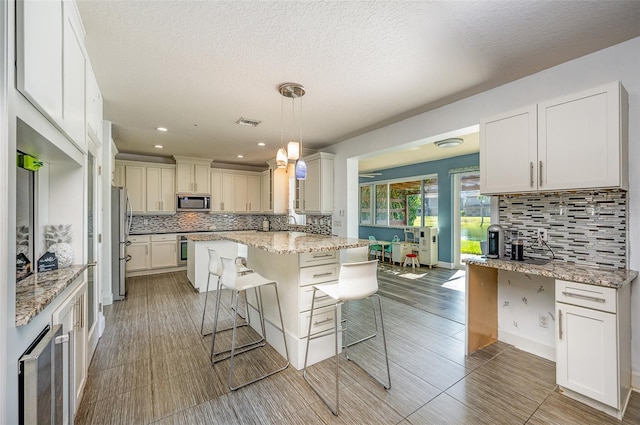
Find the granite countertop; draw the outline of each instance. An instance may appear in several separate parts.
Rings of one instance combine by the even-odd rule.
[[[24,279],[16,284],[16,304],[15,323],[16,327],[27,325],[34,317],[42,311],[67,287],[83,272],[87,269],[88,265],[73,265],[68,267],[48,272],[36,273]]]
[[[236,232],[224,232],[208,235],[191,235],[187,238],[196,242],[222,240],[228,240],[264,250],[272,253],[281,254],[294,254],[298,253],[328,251],[360,247],[365,247],[369,245],[369,241],[364,239],[349,238],[334,236],[297,232],[268,232],[246,231],[240,231]]]
[[[627,284],[631,283],[638,275],[637,271],[625,269],[617,269],[594,267],[552,260],[545,264],[536,264],[535,262],[521,261],[516,261],[508,259],[492,259],[475,256],[463,260],[466,264],[471,265],[481,266],[542,276],[558,279],[600,286],[605,286],[615,288],[620,288]]]
[[[198,230],[158,230],[152,231],[138,232],[134,231],[129,234],[131,236],[143,236],[147,235],[166,234],[178,234],[201,233],[208,233],[219,232],[223,230],[215,230],[217,229],[209,230],[204,230],[200,229]]]

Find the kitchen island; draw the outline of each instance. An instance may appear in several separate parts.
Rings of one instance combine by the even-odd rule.
[[[247,266],[269,279],[277,281],[291,364],[298,370],[303,366],[311,300],[314,284],[337,281],[340,265],[340,251],[347,250],[356,255],[350,255],[349,261],[366,260],[368,240],[295,232],[273,232],[243,231],[241,232],[221,232],[213,234],[188,236],[190,242],[194,244],[195,255],[193,267],[199,271],[207,269],[207,263],[200,263],[197,253],[200,249],[206,251],[208,246],[219,246],[232,254],[238,251],[238,247],[246,247]],[[267,332],[267,339],[283,356],[285,351],[272,323],[279,323],[277,312],[277,305],[272,291],[266,290],[263,294]],[[334,355],[333,335],[312,341],[309,352],[309,363],[311,364]],[[329,307],[315,311],[312,332],[328,329],[333,326],[333,310]],[[255,305],[251,293],[248,301]],[[236,243],[235,248],[228,243]],[[257,319],[251,323],[259,323]]]

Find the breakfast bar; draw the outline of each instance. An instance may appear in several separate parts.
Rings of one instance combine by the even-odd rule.
[[[240,246],[247,246],[247,266],[265,277],[278,282],[278,288],[291,364],[298,370],[303,366],[313,285],[337,280],[340,268],[340,251],[353,249],[357,256],[349,256],[354,259],[365,261],[369,240],[296,232],[254,232],[222,232],[213,234],[188,236],[196,245],[216,241],[236,242]],[[274,328],[272,323],[279,323],[275,295],[270,291],[264,291],[263,296],[268,340],[278,352],[284,356],[285,351],[280,338],[274,337]],[[334,355],[333,336],[313,340],[310,346],[309,355],[309,365]],[[329,307],[326,311],[318,310],[314,314],[313,332],[333,327],[333,310]],[[196,264],[197,269],[206,268],[206,264]],[[248,294],[249,302],[253,303],[252,294]],[[259,323],[256,319],[251,323]]]

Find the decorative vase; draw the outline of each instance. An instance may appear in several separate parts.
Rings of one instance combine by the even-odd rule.
[[[48,252],[54,253],[58,261],[58,267],[63,268],[67,267],[73,264],[74,257],[73,250],[70,244],[62,242],[60,243],[55,243],[49,247]]]
[[[45,226],[45,239],[48,245],[47,251],[55,254],[58,261],[58,268],[64,268],[69,266],[73,263],[74,257],[73,249],[71,245],[72,239],[72,235],[71,224],[66,225],[49,225]]]

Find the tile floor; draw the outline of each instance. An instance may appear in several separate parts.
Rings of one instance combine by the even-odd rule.
[[[640,394],[635,392],[622,422],[556,393],[554,381],[555,364],[498,342],[470,356],[464,356],[464,326],[458,322],[390,298],[383,298],[393,388],[387,392],[352,362],[341,362],[341,415],[334,417],[303,379],[302,374],[291,367],[280,373],[232,393],[226,386],[228,360],[212,366],[209,362],[210,339],[199,334],[204,296],[193,291],[184,272],[129,278],[128,298],[105,308],[106,329],[92,360],[83,398],[76,417],[76,424],[337,424],[615,424],[640,424]],[[378,374],[383,365],[379,350],[380,337],[352,349],[354,358],[361,359]],[[365,305],[356,305],[351,308],[354,319],[353,334],[364,330],[369,316]],[[332,377],[334,363],[327,359],[312,368],[313,376]],[[245,355],[240,367],[248,371],[262,364],[256,350]],[[267,361],[277,361],[278,355],[267,346]],[[210,328],[211,318],[208,314],[206,324]]]

